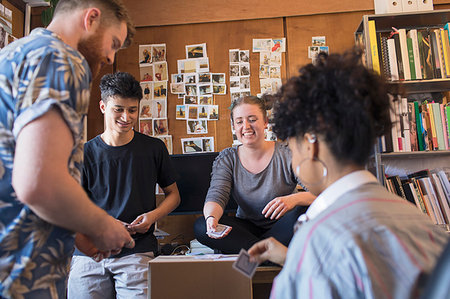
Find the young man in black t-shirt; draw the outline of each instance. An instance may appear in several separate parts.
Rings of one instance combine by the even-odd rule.
[[[147,298],[147,277],[148,261],[152,259],[157,249],[157,240],[153,234],[155,222],[169,213],[179,205],[180,198],[176,183],[176,175],[163,141],[142,134],[133,130],[139,111],[139,102],[142,98],[142,90],[139,83],[129,73],[118,73],[105,75],[100,82],[101,96],[100,107],[105,119],[105,131],[85,144],[84,150],[83,187],[94,202],[124,224],[133,236],[136,244],[133,249],[124,249],[118,254],[98,263],[78,251],[74,253],[68,285],[68,298]],[[165,194],[165,200],[156,208],[155,188],[156,182],[161,186]]]

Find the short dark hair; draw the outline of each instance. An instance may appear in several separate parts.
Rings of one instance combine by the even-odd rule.
[[[121,96],[121,98],[134,99],[141,100],[143,96],[142,93],[142,89],[139,82],[130,74],[126,72],[115,72],[117,73],[104,75],[101,79],[100,83],[101,97],[102,101],[106,103],[109,97]]]
[[[238,98],[232,102],[230,107],[229,108],[231,111],[230,116],[232,123],[233,121],[233,112],[235,108],[243,104],[247,104],[254,105],[258,106],[262,113],[265,121],[267,120],[267,116],[266,111],[272,109],[272,98],[264,96],[260,98],[255,96],[246,96]]]
[[[73,12],[76,9],[82,9],[92,7],[98,7],[102,12],[104,14],[101,19],[101,24],[110,24],[110,22],[115,20],[121,22],[125,22],[127,25],[127,36],[123,46],[125,48],[132,44],[131,43],[135,34],[135,29],[130,17],[128,11],[121,0],[59,0],[55,9],[54,14],[55,16],[61,13]]]
[[[345,162],[352,162],[358,165],[365,165],[372,151],[377,137],[386,133],[391,127],[389,98],[386,85],[381,77],[373,71],[368,69],[362,64],[361,51],[357,49],[353,49],[342,54],[319,54],[315,64],[309,64],[299,69],[300,75],[289,79],[275,96],[277,102],[274,108],[274,131],[279,139],[284,140],[291,137],[302,138],[305,133],[313,133],[323,138],[338,161]]]

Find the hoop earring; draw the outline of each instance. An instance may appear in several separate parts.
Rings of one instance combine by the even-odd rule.
[[[327,175],[328,171],[326,164],[323,161],[316,157],[312,159],[306,158],[301,161],[297,166],[295,170],[295,174],[300,181],[302,183],[307,186],[314,186],[323,183]],[[323,167],[322,175],[321,179],[316,182],[308,181],[307,179],[303,178],[302,178],[300,170],[305,166],[301,164],[303,164],[309,161],[312,163],[316,162],[321,164],[322,169]]]

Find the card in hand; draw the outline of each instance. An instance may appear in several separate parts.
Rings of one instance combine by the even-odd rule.
[[[258,265],[258,263],[256,262],[252,262],[250,261],[250,257],[248,253],[245,249],[241,249],[239,255],[237,259],[233,264],[233,268],[237,270],[249,278],[252,278],[255,272]]]
[[[219,224],[216,227],[216,231],[210,231],[209,230],[208,235],[218,238],[220,238],[222,237],[228,232],[232,229],[232,227],[227,225]]]

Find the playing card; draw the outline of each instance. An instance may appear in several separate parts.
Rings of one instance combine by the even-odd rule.
[[[212,231],[208,232],[208,235],[218,238],[222,237],[228,232],[232,229],[232,227],[227,225],[219,224],[216,227],[216,231]]]
[[[237,259],[233,264],[233,268],[237,270],[249,278],[252,278],[255,272],[258,265],[258,263],[250,261],[250,257],[248,253],[245,249],[241,249],[241,250]]]

